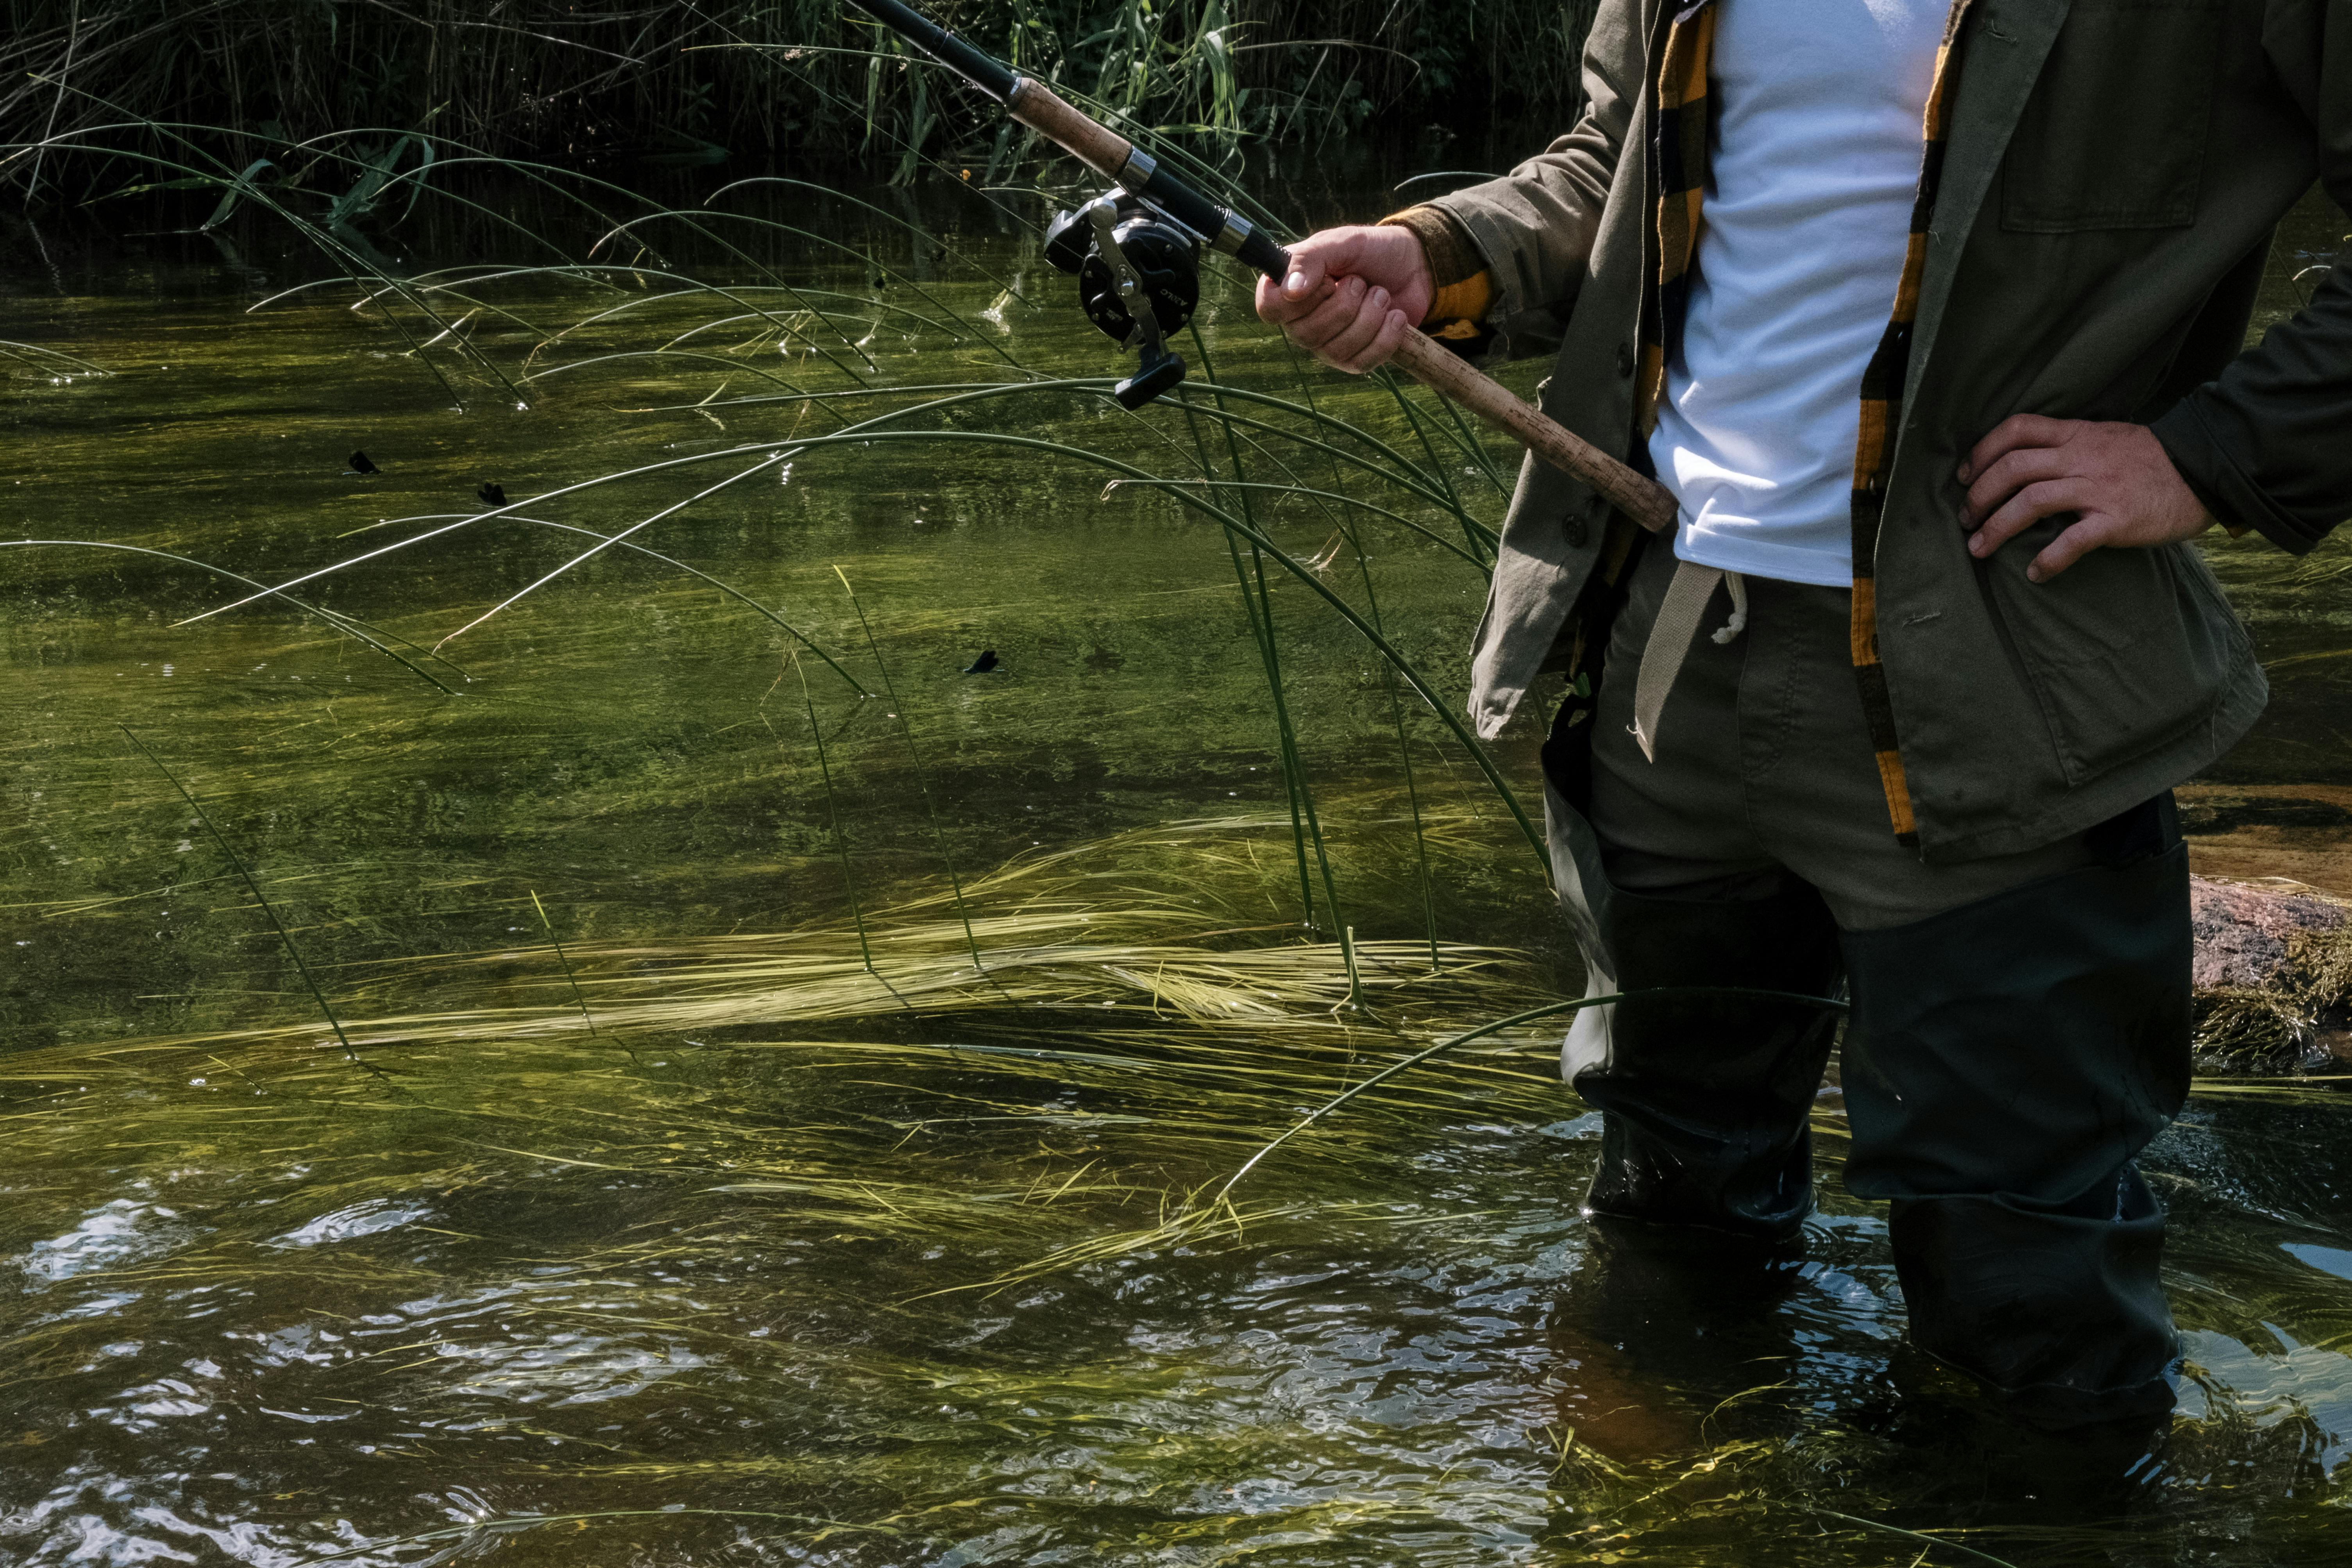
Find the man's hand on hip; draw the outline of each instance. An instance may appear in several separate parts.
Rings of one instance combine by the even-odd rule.
[[[1969,489],[1963,522],[1970,531],[1969,553],[1982,560],[2036,520],[2067,511],[2079,515],[2028,564],[2027,577],[2037,584],[2052,578],[2097,547],[2151,547],[2190,538],[2216,521],[2178,472],[2162,445],[2147,426],[2129,423],[2081,421],[2020,414],[2004,421],[1974,447],[1957,473]]]
[[[1336,367],[1360,374],[1390,359],[1405,336],[1424,319],[1434,299],[1434,286],[1420,241],[1404,226],[1350,226],[1317,232],[1290,247],[1291,268],[1281,283],[1261,278],[1256,288],[1256,310],[1263,320],[1282,328],[1292,342]]]

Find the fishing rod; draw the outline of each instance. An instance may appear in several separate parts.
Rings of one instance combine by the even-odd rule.
[[[1181,384],[1187,368],[1165,340],[1190,321],[1199,299],[1198,258],[1203,245],[1225,253],[1264,276],[1279,280],[1290,268],[1286,248],[1242,216],[1209,199],[1132,142],[1061,99],[1042,82],[1016,71],[898,0],[855,0],[881,24],[1005,107],[1012,118],[1055,142],[1118,187],[1075,210],[1059,214],[1047,230],[1045,255],[1055,267],[1078,277],[1081,302],[1089,319],[1123,346],[1139,350],[1138,373],[1116,384],[1113,395],[1126,408],[1137,409]],[[1520,443],[1552,466],[1589,485],[1653,532],[1673,527],[1677,506],[1670,492],[1577,436],[1423,332],[1408,333],[1389,362]]]

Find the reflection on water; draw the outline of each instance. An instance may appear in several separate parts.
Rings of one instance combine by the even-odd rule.
[[[453,699],[357,640],[278,608],[177,625],[243,591],[156,558],[64,549],[5,553],[10,679],[0,998],[8,1138],[1,1541],[11,1562],[804,1563],[2319,1563],[2348,1553],[2341,1468],[2352,1438],[2352,1160],[2330,1084],[2210,1084],[2147,1162],[2176,1221],[2170,1283],[2194,1363],[2174,1430],[2153,1448],[2018,1434],[1907,1351],[1881,1214],[1835,1186],[1842,1106],[1821,1101],[1825,1205],[1801,1256],[1732,1268],[1599,1234],[1575,1213],[1599,1129],[1551,1079],[1542,1027],[1399,1080],[1276,1154],[1223,1218],[1169,1226],[1272,1134],[1378,1062],[1571,986],[1526,845],[1458,748],[1426,713],[1397,718],[1363,646],[1296,584],[1274,591],[1290,710],[1328,831],[1339,916],[1308,937],[1265,690],[1223,542],[1161,499],[1026,452],[877,447],[807,458],[660,524],[649,545],[723,579],[840,661],[845,679],[761,614],[660,562],[614,552],[441,650]],[[725,402],[835,376],[796,339],[637,290],[622,318],[545,341],[608,304],[587,285],[516,284],[470,331],[509,370],[559,366],[524,410],[480,397],[465,413],[348,297],[237,311],[276,284],[249,235],[236,272],[152,260],[23,300],[31,336],[121,373],[12,379],[11,532],[170,550],[274,581],[373,546],[383,518],[460,516],[641,463],[835,428],[822,404]],[[2344,785],[2341,546],[2297,565],[2241,541],[2214,552],[2273,663],[2274,711],[2219,775],[2229,786]],[[524,524],[465,529],[316,585],[318,604],[425,649],[581,549],[576,535]],[[1041,373],[1101,374],[1091,329],[1006,295],[1057,289],[1017,225],[924,213],[1002,281],[871,241]],[[1455,692],[1478,574],[1424,534],[1364,530],[1389,635]],[[895,324],[859,266],[791,254],[793,280],[856,296],[877,381],[962,383],[1007,374],[990,343]],[[1098,441],[1171,473],[1174,424],[1139,426],[1064,391],[952,415],[949,426]],[[243,857],[359,1045],[347,1060],[229,859],[117,725],[154,747]],[[1279,387],[1284,365],[1228,299],[1207,324],[1221,376]],[[606,488],[553,521],[623,528],[684,493],[651,479]],[[1268,500],[1267,531],[1300,558],[1350,563],[1327,514]],[[1367,386],[1323,382],[1319,404],[1412,438]],[[1448,476],[1491,523],[1500,492],[1467,460]],[[691,333],[709,362],[623,360]],[[2215,833],[2262,826],[2236,795],[2212,808]],[[1526,781],[1525,736],[1497,753]]]
[[[1627,1250],[1574,1214],[1597,1134],[1588,1117],[1549,1121],[1538,1039],[1517,1042],[1522,1074],[1444,1072],[1293,1153],[1274,1175],[1281,1209],[1230,1236],[1000,1285],[1003,1270],[1068,1241],[1149,1226],[1160,1193],[1214,1178],[1298,1098],[1135,1038],[1087,1059],[1024,1060],[953,1026],[699,1049],[639,1038],[638,1059],[588,1040],[404,1051],[398,1095],[310,1047],[157,1050],[60,1063],[18,1136],[11,1228],[65,1239],[19,1248],[8,1531],[20,1562],[139,1562],[160,1551],[286,1563],[344,1544],[368,1562],[419,1562],[520,1515],[597,1515],[496,1539],[522,1560],[903,1562],[1523,1561],[1607,1549],[1670,1563],[1913,1562],[1921,1544],[1832,1518],[1948,1531],[2018,1561],[2156,1561],[2188,1542],[2209,1562],[2322,1561],[2352,1420],[2341,1222],[2312,1205],[2339,1182],[2338,1147],[2300,1138],[2336,1112],[2320,1091],[2202,1102],[2150,1161],[2181,1222],[2174,1284],[2195,1363],[2179,1425],[2154,1454],[2103,1455],[2005,1430],[1898,1348],[1899,1305],[1879,1215],[1833,1194],[1800,1260],[1745,1267]],[[2263,1145],[2284,1139],[2304,1150],[2293,1179],[2264,1185]],[[2207,1182],[2206,1158],[2257,1172],[2244,1192]],[[1007,1036],[1050,1047],[1080,1037],[1051,1020]],[[184,1071],[208,1054],[231,1088]],[[145,1182],[153,1200],[90,1199]]]

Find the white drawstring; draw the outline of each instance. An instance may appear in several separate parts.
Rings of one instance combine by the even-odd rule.
[[[1712,636],[1712,641],[1718,646],[1727,646],[1738,637],[1747,626],[1748,613],[1748,597],[1743,575],[1735,572],[1725,572],[1724,580],[1732,599],[1733,610],[1728,622]]]

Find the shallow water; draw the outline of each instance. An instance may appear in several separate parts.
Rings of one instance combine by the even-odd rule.
[[[674,565],[611,552],[415,664],[456,694],[320,623],[265,604],[182,625],[242,593],[181,563],[74,546],[3,551],[9,664],[0,1072],[9,1128],[0,1535],[13,1562],[815,1563],[2318,1563],[2348,1554],[2342,1464],[2352,1447],[2352,1161],[2331,1084],[2209,1084],[2147,1162],[2175,1217],[2170,1283],[2195,1366],[2172,1436],[2149,1455],[2021,1436],[1906,1355],[1881,1209],[1842,1194],[1835,1092],[1819,1111],[1824,1201],[1802,1264],[1742,1273],[1610,1252],[1575,1214],[1598,1129],[1549,1073],[1547,1023],[1368,1095],[1254,1171],[1228,1211],[1190,1208],[1299,1113],[1413,1046],[1576,989],[1528,845],[1460,747],[1302,584],[1271,579],[1286,698],[1331,853],[1308,932],[1265,678],[1215,528],[1069,458],[947,444],[812,448],[635,536],[740,589],[840,662]],[[877,384],[966,383],[1111,371],[1024,229],[948,192],[900,208],[971,262],[803,193],[770,192],[740,207],[854,239],[856,265],[788,237],[661,239],[668,267],[739,290],[663,302],[652,272],[482,286],[478,366],[430,349],[446,387],[350,289],[247,308],[320,268],[257,221],[211,241],[15,233],[7,331],[115,372],[94,378],[14,367],[5,532],[166,550],[274,582],[479,510],[485,479],[518,500],[638,465],[748,446],[733,467],[669,470],[522,510],[609,533],[836,421],[823,405],[723,400],[853,384],[813,341]],[[2296,565],[2248,540],[2212,552],[2273,664],[2274,707],[2215,783],[2347,785],[2342,545]],[[562,563],[581,536],[519,522],[472,524],[313,584],[316,603],[426,647]],[[1454,697],[1479,575],[1424,535],[1359,517],[1384,627]],[[1051,389],[928,420],[1085,444],[1171,476],[1196,472],[1181,420],[1125,421],[1090,394]],[[1362,578],[1330,515],[1267,498],[1266,532],[1360,606]],[[1203,325],[1222,380],[1301,396],[1278,350],[1223,297]],[[384,238],[411,268],[521,258],[514,239],[457,218]],[[2284,238],[2263,308],[2274,319],[2341,219],[2312,206]],[[1303,476],[1448,533],[1444,511],[1290,447]],[[1374,387],[1313,380],[1316,398],[1407,449],[1416,435]],[[1497,450],[1443,465],[1475,516],[1498,519]],[[773,279],[837,291],[838,338],[781,309]],[[1530,733],[1494,749],[1507,776],[1534,794]],[[290,941],[356,1047],[349,1059],[287,953]]]

